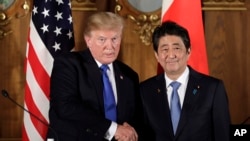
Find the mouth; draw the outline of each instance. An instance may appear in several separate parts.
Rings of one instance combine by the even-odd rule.
[[[115,55],[115,53],[111,52],[113,53],[106,53],[105,56],[108,57],[114,57]]]
[[[172,64],[177,63],[179,61],[175,60],[177,61],[168,61],[165,63]]]

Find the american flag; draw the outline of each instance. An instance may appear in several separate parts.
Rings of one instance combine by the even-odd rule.
[[[24,112],[24,120],[22,137],[23,141],[44,141],[47,133],[49,120],[48,115],[49,105],[50,77],[52,69],[54,57],[63,52],[67,52],[71,51],[74,47],[73,26],[72,22],[71,9],[71,5],[70,0],[33,0],[33,7],[27,44],[26,56],[25,65],[26,78],[25,91],[24,106],[31,114]],[[32,116],[33,113],[36,116]]]

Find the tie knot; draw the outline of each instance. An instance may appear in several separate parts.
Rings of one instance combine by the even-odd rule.
[[[109,66],[104,64],[100,67],[102,71],[106,72],[109,67],[107,67]]]
[[[173,82],[169,84],[172,86],[174,90],[177,90],[181,84],[182,83],[176,82],[178,81],[173,81]]]

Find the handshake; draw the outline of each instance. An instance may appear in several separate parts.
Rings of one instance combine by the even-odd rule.
[[[114,138],[118,141],[138,141],[138,135],[133,127],[128,124],[129,123],[124,122],[123,125],[118,125]]]

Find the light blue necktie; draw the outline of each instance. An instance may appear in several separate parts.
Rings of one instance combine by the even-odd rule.
[[[107,70],[110,68],[106,65],[103,65],[100,67],[102,71],[103,85],[104,85],[103,90],[104,105],[105,111],[105,117],[110,120],[115,121],[116,121],[116,104],[113,91],[112,88],[109,78],[107,74]]]
[[[171,116],[173,128],[174,134],[176,133],[177,128],[180,116],[181,110],[180,102],[179,100],[179,96],[177,91],[179,87],[182,84],[176,81],[173,81],[170,85],[172,86],[173,90],[171,97]]]

